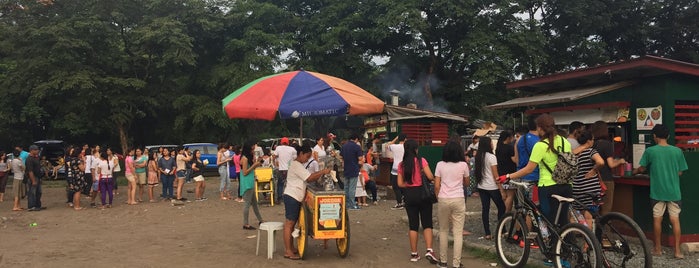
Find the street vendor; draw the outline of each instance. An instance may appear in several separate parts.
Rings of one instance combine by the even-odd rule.
[[[327,168],[311,174],[310,172],[305,169],[304,165],[312,156],[312,150],[310,146],[306,144],[302,146],[296,146],[297,157],[290,163],[287,176],[287,183],[283,193],[283,200],[285,207],[285,216],[286,220],[284,224],[284,235],[285,251],[284,258],[295,260],[301,259],[297,250],[293,244],[292,232],[299,218],[301,207],[306,191],[306,182],[312,182],[318,180],[322,175],[329,174],[331,170]]]

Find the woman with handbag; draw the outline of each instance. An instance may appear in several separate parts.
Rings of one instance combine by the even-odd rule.
[[[429,183],[421,177],[424,175],[430,181],[435,180],[426,160],[423,158],[418,158],[418,143],[414,140],[407,140],[404,144],[404,153],[402,161],[398,164],[397,173],[397,185],[404,189],[405,197],[405,209],[408,215],[409,227],[409,237],[411,252],[411,256],[410,261],[417,262],[420,258],[417,248],[418,234],[420,223],[422,223],[424,237],[427,251],[425,256],[433,265],[438,262],[432,247],[433,234],[432,233],[433,226],[432,217],[432,211],[433,203],[426,192],[423,183]]]
[[[484,136],[480,138],[478,149],[475,158],[475,168],[474,175],[476,178],[478,192],[482,203],[482,221],[485,233],[483,238],[487,240],[492,239],[489,219],[490,201],[492,200],[498,208],[498,220],[504,215],[506,209],[503,196],[505,196],[503,187],[497,180],[498,176],[497,163],[497,158],[493,153],[492,142],[489,137]]]

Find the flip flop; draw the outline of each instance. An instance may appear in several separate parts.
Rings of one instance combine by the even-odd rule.
[[[685,258],[684,255],[675,255],[674,258],[677,259],[684,259]]]
[[[300,260],[301,258],[301,257],[297,255],[289,256],[285,255],[284,258],[292,260]]]
[[[23,211],[24,209],[25,208],[21,208],[17,209],[13,209],[12,211]]]

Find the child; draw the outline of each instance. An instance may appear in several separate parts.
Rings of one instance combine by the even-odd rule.
[[[372,201],[374,205],[378,205],[377,190],[375,179],[375,172],[378,166],[367,163],[360,162],[361,166],[360,172],[362,176],[359,178],[365,178],[364,182],[365,190],[371,192]]]
[[[53,169],[53,167],[49,161],[47,159],[45,155],[41,157],[41,161],[40,162],[42,167],[45,174],[44,175],[45,177],[49,177],[49,171]]]
[[[365,164],[363,157],[359,161],[360,170],[356,187],[355,195],[357,202],[358,206],[369,206],[366,202],[367,193],[365,189],[366,182],[369,180],[368,172],[365,171],[363,167]]]

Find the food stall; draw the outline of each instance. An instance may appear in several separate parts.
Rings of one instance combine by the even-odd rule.
[[[520,109],[525,114],[536,114],[549,113],[562,128],[574,121],[580,121],[588,125],[599,120],[608,122],[610,138],[615,143],[615,156],[623,157],[636,168],[645,149],[654,144],[651,130],[655,124],[665,124],[670,130],[669,143],[682,149],[690,169],[681,175],[682,207],[681,221],[682,229],[681,242],[699,242],[699,225],[695,224],[699,219],[699,214],[691,213],[699,210],[699,197],[692,192],[699,187],[697,178],[699,162],[699,65],[653,56],[644,56],[638,58],[548,75],[515,81],[506,85],[507,90],[516,90],[524,96],[487,107],[495,109]],[[648,238],[652,237],[652,217],[649,196],[650,181],[647,175],[631,176],[622,169],[616,170],[613,210],[629,215],[640,225]],[[674,243],[669,225],[663,223],[663,244],[669,245]]]
[[[432,171],[442,156],[442,148],[449,139],[449,130],[451,124],[467,124],[468,120],[467,116],[417,109],[413,104],[408,107],[387,104],[384,109],[385,113],[380,115],[366,117],[364,127],[368,137],[380,137],[384,142],[380,149],[380,157],[379,174],[376,180],[378,185],[390,185],[390,173],[393,161],[392,155],[387,149],[390,142],[393,139],[400,133],[406,134],[407,138],[418,141],[420,155],[428,160]]]

